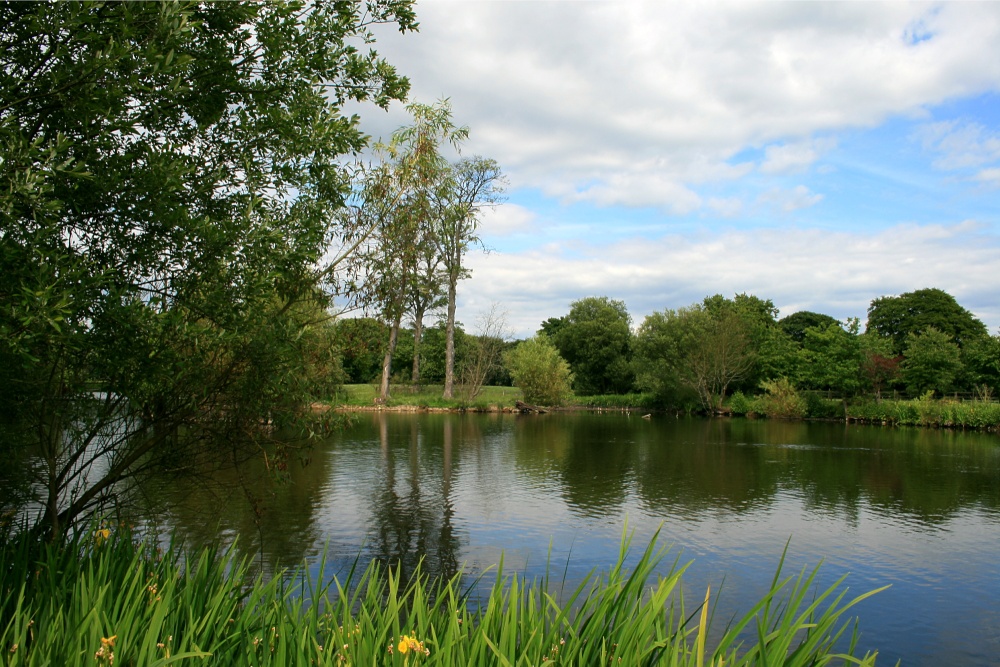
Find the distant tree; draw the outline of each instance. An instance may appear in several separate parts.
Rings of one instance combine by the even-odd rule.
[[[963,376],[963,382],[965,386],[976,391],[981,395],[995,396],[1000,394],[1000,336],[989,336],[977,340],[965,346],[962,350]]]
[[[626,393],[634,387],[634,375],[631,362],[633,337],[631,330],[631,319],[624,302],[604,297],[588,297],[572,303],[570,311],[552,340],[562,356],[569,363],[574,375],[574,389],[577,394],[589,395],[619,393]]]
[[[481,314],[477,320],[476,334],[470,337],[468,354],[461,368],[460,378],[462,397],[467,401],[472,401],[480,394],[484,386],[490,378],[496,376],[497,369],[502,366],[502,356],[506,348],[506,342],[510,335],[508,328],[506,311],[501,308],[499,304],[493,303],[489,309]]]
[[[383,349],[387,338],[387,326],[382,322],[373,318],[342,318],[337,320],[334,326],[334,340],[340,355],[346,382],[354,384],[370,383],[376,381],[381,371],[381,364],[384,353]]]
[[[810,328],[824,328],[834,325],[840,325],[840,321],[828,315],[807,311],[798,311],[777,321],[777,326],[799,345],[803,344],[806,330]]]
[[[718,294],[704,299],[703,306],[717,321],[721,321],[724,315],[739,318],[741,332],[747,339],[753,360],[749,369],[733,382],[733,388],[752,392],[766,379],[786,376],[794,372],[794,346],[789,338],[777,325],[776,318],[778,310],[771,301],[741,292],[730,299]]]
[[[984,324],[959,304],[952,296],[940,289],[923,289],[897,296],[883,296],[873,300],[868,310],[866,332],[890,339],[893,343],[892,354],[903,354],[910,334],[917,334],[932,327],[950,337],[960,349],[974,341],[989,336]]]
[[[710,411],[720,409],[730,387],[748,376],[754,367],[757,359],[748,322],[733,308],[718,308],[713,311],[701,304],[696,304],[691,307],[654,313],[646,317],[636,336],[636,362],[641,386],[654,391],[664,397],[675,395],[682,387],[695,392],[703,408]]]
[[[909,392],[913,395],[918,395],[931,390],[940,393],[944,393],[952,389],[955,380],[961,371],[961,352],[957,344],[953,342],[950,336],[932,327],[928,327],[919,333],[912,333],[907,336],[907,343],[904,353],[904,359],[901,366],[902,378]]]
[[[504,355],[504,362],[509,371],[515,386],[521,389],[525,402],[550,406],[560,406],[571,394],[572,373],[568,364],[560,355],[555,346],[544,335],[539,335],[518,344]]]
[[[798,380],[800,386],[813,389],[829,389],[848,395],[853,395],[861,389],[862,383],[861,369],[864,358],[859,332],[859,320],[855,318],[850,320],[846,329],[836,322],[822,326],[808,327],[805,331],[799,355],[801,359]]]
[[[554,339],[562,328],[567,322],[566,317],[552,317],[543,322],[538,333],[547,335],[550,339]]]

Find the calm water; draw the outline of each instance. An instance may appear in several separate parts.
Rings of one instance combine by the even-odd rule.
[[[614,562],[626,520],[639,550],[659,528],[662,540],[689,566],[684,583],[696,601],[707,584],[723,584],[717,620],[745,611],[766,591],[787,541],[786,573],[823,562],[820,583],[829,584],[845,573],[852,596],[890,583],[892,587],[859,607],[863,649],[879,649],[881,665],[998,665],[1000,654],[1000,436],[916,429],[885,429],[841,424],[627,417],[621,414],[483,415],[428,415],[364,414],[349,430],[309,452],[309,461],[291,460],[289,482],[276,488],[260,482],[261,469],[216,475],[214,484],[173,484],[149,491],[154,520],[192,544],[237,535],[245,549],[260,554],[267,568],[287,566],[328,553],[328,575],[345,570],[355,558],[401,561],[410,569],[422,555],[433,572],[450,574],[462,567],[474,574],[504,558],[506,570],[542,574],[550,557],[558,577],[567,566],[570,580]]]

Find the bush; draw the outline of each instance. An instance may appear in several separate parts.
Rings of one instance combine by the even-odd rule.
[[[520,388],[526,402],[552,406],[561,405],[571,394],[572,373],[567,362],[560,355],[556,348],[546,336],[540,335],[522,342],[504,355],[504,361],[516,386]]]
[[[787,378],[781,378],[762,382],[760,386],[766,392],[760,401],[762,412],[771,418],[798,419],[805,417],[807,410],[806,402]]]

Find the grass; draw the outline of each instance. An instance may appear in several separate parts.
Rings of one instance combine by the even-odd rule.
[[[776,573],[770,592],[711,643],[712,591],[691,606],[680,593],[684,566],[675,566],[664,576],[654,574],[667,553],[654,538],[633,567],[626,568],[630,540],[623,538],[617,563],[605,572],[593,574],[573,590],[560,595],[550,580],[528,581],[497,568],[487,600],[470,599],[461,576],[436,582],[419,573],[408,582],[374,564],[363,571],[352,570],[344,580],[314,581],[303,570],[266,580],[251,577],[245,563],[236,559],[233,551],[160,552],[125,535],[100,531],[63,548],[35,547],[24,540],[8,540],[0,550],[0,644],[4,665],[147,665],[194,664],[217,665],[370,665],[429,666],[648,665],[688,667],[754,665],[875,665],[875,654],[854,657],[856,630],[848,611],[874,592],[847,600],[842,579],[822,591],[814,587],[815,569],[788,578]]]
[[[490,386],[484,387],[479,395],[472,400],[462,397],[462,387],[456,387],[454,399],[442,399],[443,385],[426,385],[418,388],[408,385],[391,385],[390,390],[391,399],[385,404],[389,407],[411,406],[418,408],[429,408],[483,410],[510,408],[522,397],[521,391],[514,387],[502,387]],[[370,407],[376,404],[376,398],[380,393],[377,385],[360,384],[342,386],[341,391],[330,401],[334,404],[355,407]]]

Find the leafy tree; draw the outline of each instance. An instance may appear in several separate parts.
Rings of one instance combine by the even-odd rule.
[[[384,323],[374,318],[342,318],[337,320],[334,326],[334,334],[337,348],[339,352],[346,382],[354,384],[374,383],[379,377],[388,332]]]
[[[923,289],[897,296],[883,296],[872,301],[868,310],[867,332],[890,339],[893,343],[892,354],[902,354],[908,343],[908,335],[922,332],[931,327],[951,337],[953,342],[961,348],[988,335],[985,325],[959,304],[952,296],[940,289]]]
[[[0,6],[0,380],[22,429],[2,446],[12,459],[32,454],[31,470],[44,512],[37,524],[55,539],[85,515],[128,491],[127,482],[167,459],[179,466],[213,436],[263,435],[259,426],[267,417],[279,424],[292,420],[318,388],[314,381],[337,374],[307,367],[318,359],[316,315],[327,307],[320,283],[336,286],[341,262],[368,230],[338,215],[349,187],[341,157],[366,145],[356,119],[340,113],[346,101],[371,101],[383,107],[407,94],[407,82],[371,50],[373,23],[396,23],[403,31],[416,28],[410,0],[373,0],[361,3],[211,3],[189,2],[95,3],[5,3]],[[342,250],[324,260],[330,244]]]
[[[901,368],[902,378],[906,385],[907,391],[914,395],[918,395],[928,391],[944,393],[951,389],[962,368],[959,348],[949,335],[931,326],[919,333],[912,333],[907,336],[907,343]]]
[[[554,339],[563,326],[567,323],[567,317],[552,317],[543,322],[538,333],[546,335],[551,339]]]
[[[574,388],[577,393],[587,395],[618,393],[627,393],[634,386],[634,373],[632,367],[632,345],[631,318],[624,303],[607,297],[588,297],[572,303],[570,311],[552,340],[562,356],[569,363],[574,375]]]
[[[847,329],[836,323],[820,327],[810,327],[806,329],[800,352],[799,381],[800,385],[808,388],[833,390],[846,395],[853,395],[859,391],[862,383],[861,368],[864,358],[859,332],[859,322],[856,318],[849,321]]]
[[[804,342],[807,329],[814,328],[824,329],[832,325],[840,325],[840,321],[828,315],[807,311],[798,311],[777,321],[777,326],[794,341],[800,345]]]
[[[447,302],[446,335],[447,340],[446,369],[443,398],[453,398],[455,370],[455,347],[454,336],[458,281],[468,275],[461,262],[470,245],[479,241],[477,233],[479,216],[483,208],[494,206],[500,202],[504,186],[503,176],[499,166],[494,160],[478,157],[461,160],[445,171],[437,192],[438,213],[435,219],[435,230],[432,236],[437,245],[447,284]]]
[[[376,146],[384,160],[383,164],[371,171],[356,199],[354,215],[369,222],[377,232],[360,257],[358,264],[365,273],[365,288],[361,292],[363,301],[377,309],[389,327],[389,341],[385,349],[380,394],[382,400],[388,399],[393,359],[400,329],[409,299],[420,286],[420,278],[436,276],[433,259],[428,263],[427,272],[418,272],[421,259],[427,259],[428,248],[434,243],[435,194],[449,167],[440,151],[443,143],[456,147],[468,136],[468,128],[457,128],[452,122],[450,105],[445,100],[433,105],[411,103],[407,108],[413,118],[413,123],[394,132],[389,143]]]
[[[536,404],[555,406],[561,405],[571,394],[572,373],[568,364],[560,355],[556,347],[544,336],[539,335],[518,344],[504,355],[504,362],[509,371],[515,385],[521,389],[526,402]]]
[[[776,318],[778,311],[771,300],[742,293],[728,299],[719,294],[703,299],[703,306],[716,321],[728,320],[730,329],[739,328],[748,341],[748,351],[752,358],[749,368],[733,381],[733,387],[748,391],[754,390],[765,379],[787,376],[794,370],[794,346],[788,336],[777,326]]]
[[[678,390],[685,389],[695,392],[703,408],[710,411],[720,409],[730,387],[749,376],[754,367],[757,359],[747,321],[733,308],[721,308],[713,312],[700,303],[686,308],[653,313],[645,319],[636,336],[636,356],[641,386],[655,391],[665,398],[676,397]]]
[[[990,336],[978,339],[962,348],[963,380],[965,386],[974,389],[982,395],[994,396],[1000,393],[1000,336]]]

